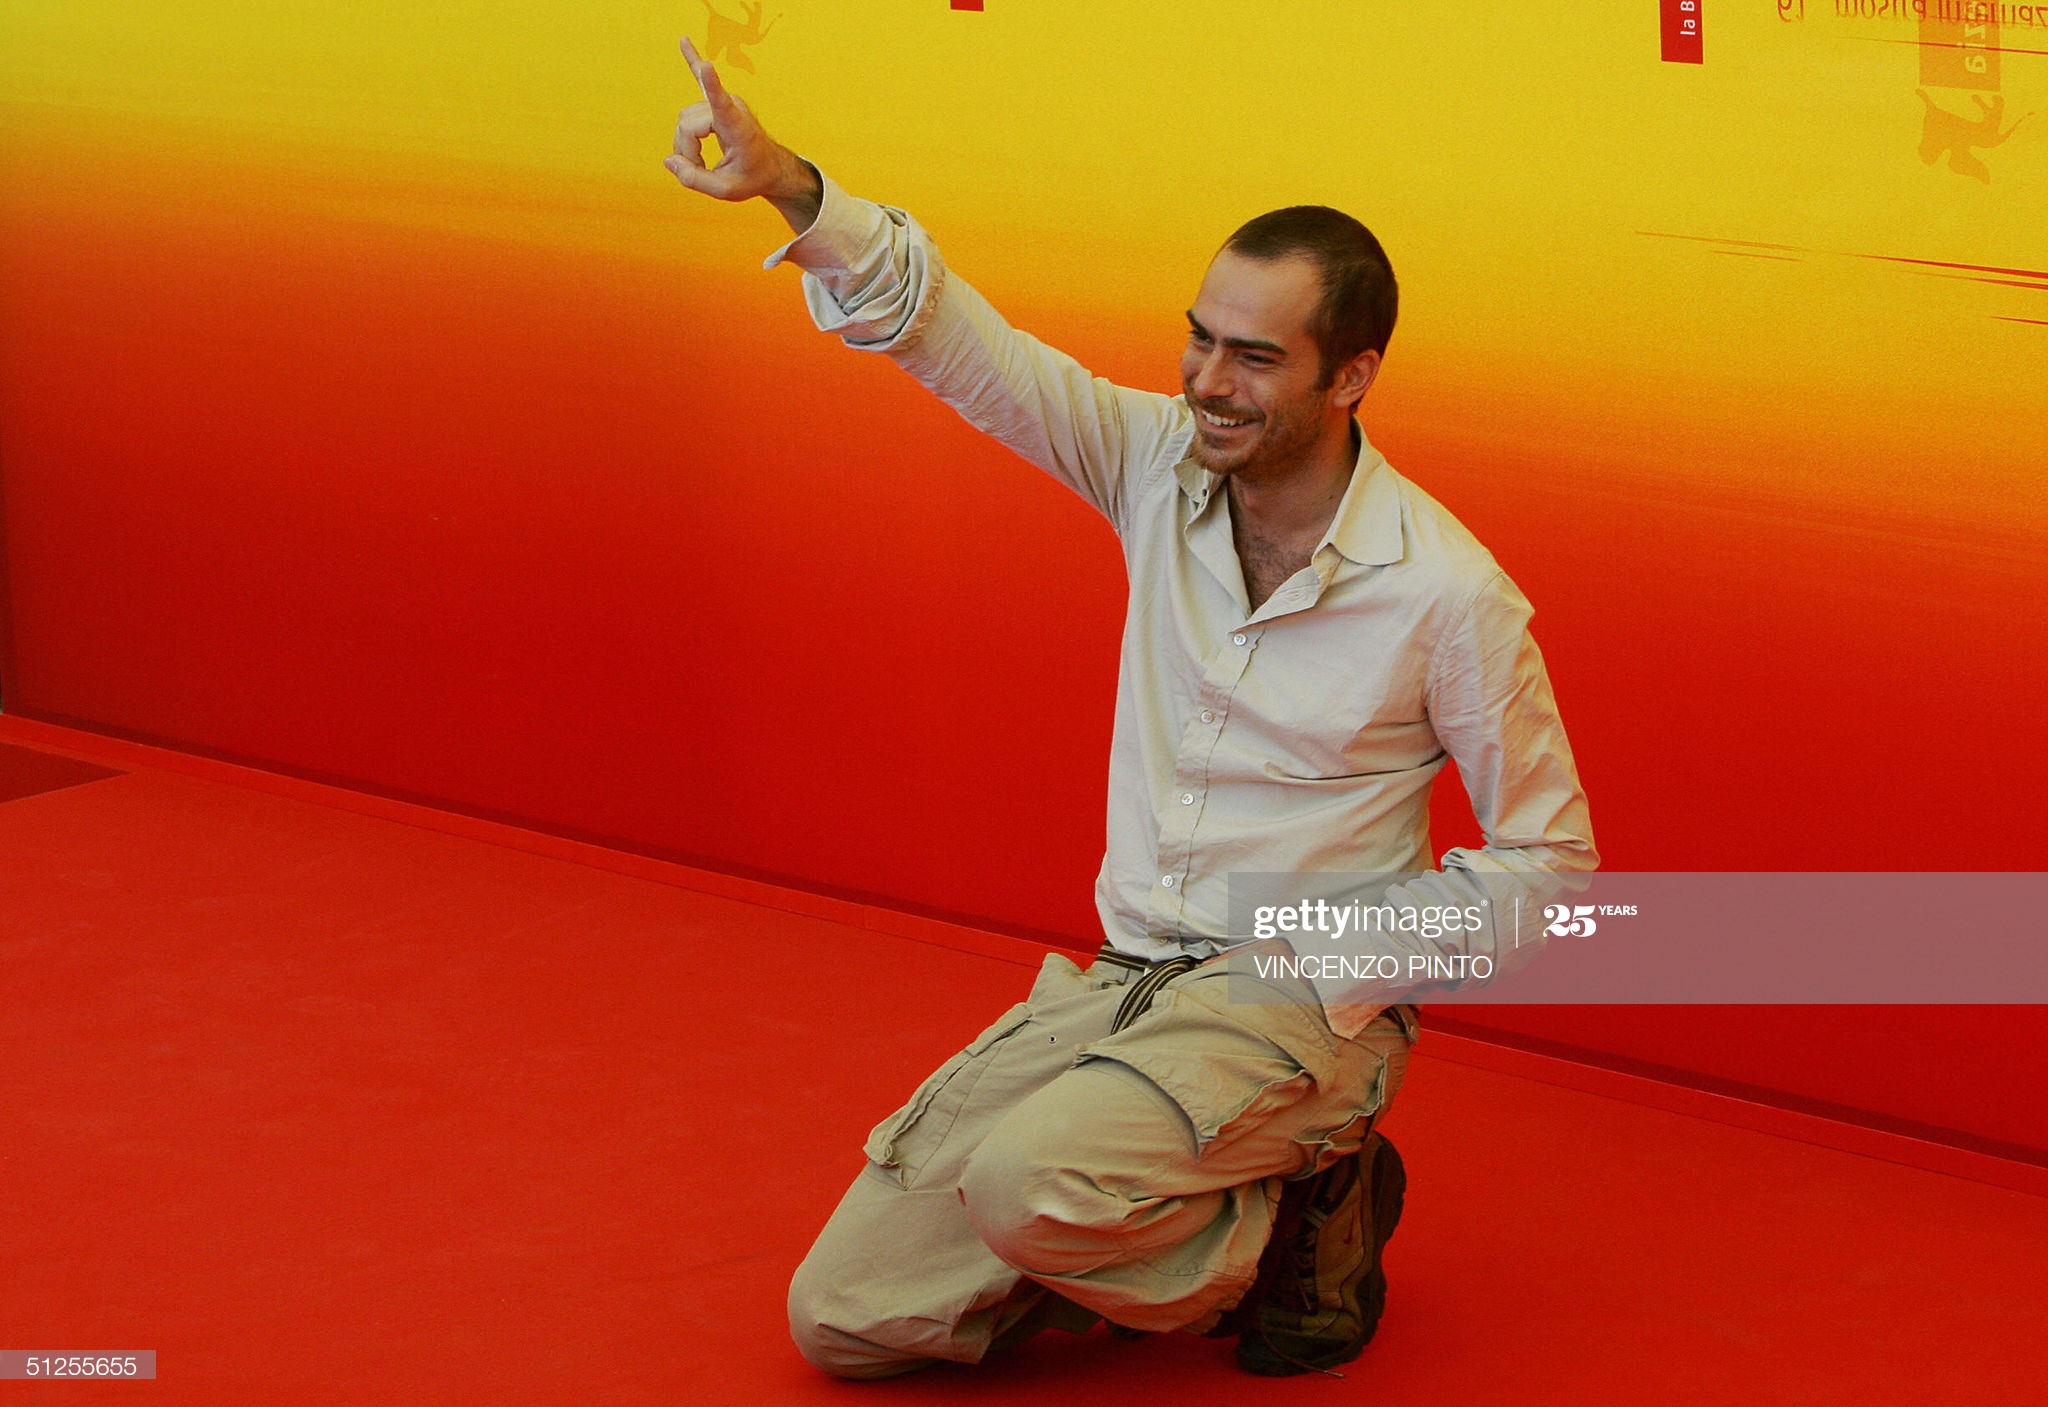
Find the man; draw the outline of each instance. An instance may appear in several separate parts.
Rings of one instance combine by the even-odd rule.
[[[1386,1291],[1380,1253],[1400,1214],[1406,1173],[1376,1124],[1399,1088],[1417,1026],[1412,1008],[1357,992],[1345,1000],[1233,1001],[1225,976],[1228,874],[1428,871],[1427,795],[1447,755],[1457,760],[1489,843],[1407,883],[1403,898],[1453,907],[1484,902],[1483,877],[1588,871],[1596,862],[1586,808],[1520,593],[1451,514],[1396,474],[1366,441],[1353,416],[1376,376],[1396,312],[1396,283],[1379,244],[1355,219],[1301,206],[1252,220],[1215,256],[1190,312],[1180,398],[1114,387],[1006,323],[943,263],[925,232],[903,212],[852,199],[767,133],[686,39],[682,47],[706,98],[681,114],[668,169],[688,188],[722,200],[768,199],[798,236],[766,261],[798,264],[813,319],[854,346],[886,353],[970,420],[1083,495],[1121,536],[1131,581],[1110,772],[1108,846],[1097,893],[1108,944],[1089,969],[1051,955],[1030,994],[937,1071],[867,1141],[868,1161],[793,1280],[789,1309],[796,1343],[817,1366],[847,1377],[882,1377],[941,1360],[972,1362],[1046,1327],[1236,1334],[1239,1364],[1263,1375],[1330,1370],[1356,1356],[1375,1330]],[[1446,937],[1469,953],[1501,944],[1501,928]],[[704,137],[717,137],[723,159],[706,167]]]

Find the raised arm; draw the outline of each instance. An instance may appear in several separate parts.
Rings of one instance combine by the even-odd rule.
[[[798,236],[766,262],[792,262],[804,271],[805,295],[815,322],[856,349],[884,352],[968,420],[1076,491],[1122,531],[1132,487],[1148,468],[1158,467],[1188,416],[1176,398],[1119,387],[1090,373],[1071,357],[1010,326],[976,291],[948,270],[929,236],[906,212],[849,196],[801,158],[769,136],[742,100],[726,91],[715,70],[685,38],[682,49],[706,97],[679,117],[674,153],[663,162],[684,186],[728,202],[760,197],[773,203]],[[701,143],[716,136],[723,154],[716,166],[705,166]]]

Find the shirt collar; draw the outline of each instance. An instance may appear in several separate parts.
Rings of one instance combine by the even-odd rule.
[[[1394,472],[1360,429],[1359,454],[1350,482],[1318,550],[1324,545],[1332,546],[1345,557],[1358,565],[1385,565],[1399,561],[1403,555],[1400,495]]]
[[[1394,472],[1360,428],[1358,455],[1353,474],[1326,533],[1315,551],[1318,556],[1326,545],[1358,565],[1388,565],[1403,558],[1400,495]],[[1204,515],[1221,486],[1222,478],[1205,470],[1190,456],[1176,465],[1175,472],[1184,493],[1190,498],[1196,518]]]

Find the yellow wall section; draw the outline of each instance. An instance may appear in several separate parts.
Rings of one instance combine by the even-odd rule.
[[[1921,161],[1920,52],[1912,19],[1843,17],[1837,4],[1709,3],[1703,66],[1658,63],[1655,0],[1553,5],[990,0],[987,13],[954,12],[942,0],[768,0],[769,33],[723,69],[777,132],[856,191],[908,207],[943,238],[951,260],[1006,305],[1110,315],[1159,332],[1160,384],[1170,385],[1175,321],[1216,242],[1243,218],[1276,204],[1318,200],[1354,211],[1382,234],[1404,282],[1404,315],[1377,412],[1399,423],[1450,410],[1475,443],[1540,431],[1554,455],[1606,477],[1704,479],[1821,501],[1851,497],[1933,523],[2048,527],[2037,474],[2048,341],[2048,290],[1942,262],[2036,271],[2048,265],[2048,53],[2048,24],[2002,28],[2005,121],[2044,109],[1983,158],[1989,182]],[[682,30],[708,38],[705,4],[363,3],[343,6],[9,0],[0,27],[6,158],[15,173],[64,169],[57,148],[92,146],[98,171],[208,158],[213,197],[260,220],[308,204],[337,217],[411,223],[710,265],[741,278],[781,234],[769,214],[718,209],[679,193],[658,166],[676,110],[696,95],[673,45]],[[1968,93],[1934,89],[1946,109],[1974,115]],[[123,209],[119,190],[72,195]]]

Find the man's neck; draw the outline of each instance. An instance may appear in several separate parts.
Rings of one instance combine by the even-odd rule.
[[[1355,421],[1347,421],[1342,434],[1325,435],[1313,451],[1295,466],[1248,479],[1235,473],[1226,481],[1233,536],[1251,609],[1256,612],[1284,581],[1308,566],[1348,487],[1360,449]]]
[[[1253,477],[1234,474],[1226,481],[1233,518],[1263,538],[1296,541],[1304,537],[1317,540],[1326,531],[1347,488],[1360,451],[1360,432],[1354,419],[1347,419],[1342,426],[1323,436],[1302,460]]]

